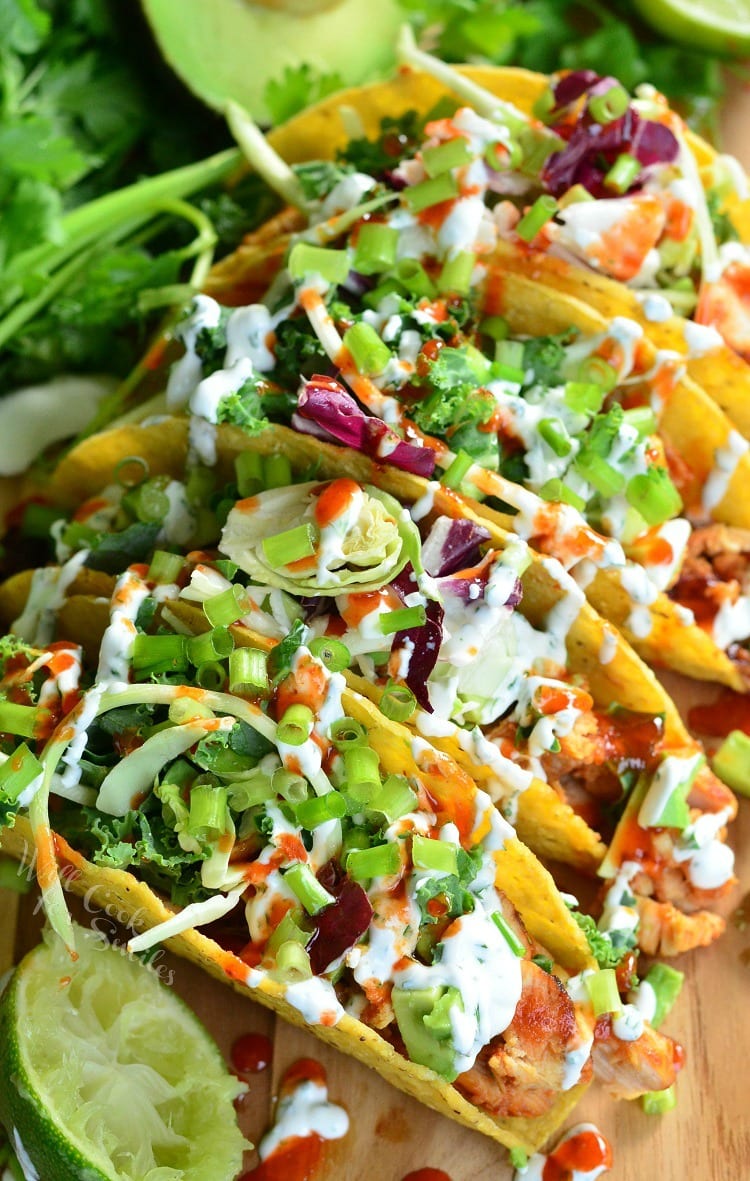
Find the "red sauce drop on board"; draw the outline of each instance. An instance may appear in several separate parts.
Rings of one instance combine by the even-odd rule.
[[[307,1137],[291,1139],[283,1142],[275,1152],[255,1168],[242,1175],[238,1181],[313,1181],[317,1174],[323,1156],[323,1143],[318,1136],[312,1135]]]
[[[731,730],[740,730],[750,735],[750,697],[739,694],[732,690],[724,690],[713,703],[697,705],[689,709],[688,718],[690,727],[704,735],[719,737],[725,737]]]
[[[429,1167],[424,1167],[409,1173],[402,1178],[402,1181],[451,1181],[450,1176],[442,1170]]]
[[[564,1139],[560,1144],[549,1156],[544,1166],[542,1175],[543,1181],[570,1181],[575,1170],[582,1172],[590,1172],[597,1168],[610,1168],[612,1164],[612,1153],[610,1145],[598,1131],[586,1129],[578,1132]]]
[[[272,1055],[272,1042],[266,1035],[255,1033],[250,1033],[241,1036],[235,1040],[231,1048],[230,1057],[233,1068],[240,1074],[258,1073],[266,1069],[270,1063]]]

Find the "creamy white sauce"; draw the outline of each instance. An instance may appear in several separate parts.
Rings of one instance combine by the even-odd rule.
[[[626,1003],[622,1007],[620,1012],[612,1018],[612,1031],[615,1037],[622,1041],[636,1041],[643,1034],[645,1026],[644,1017],[635,1005]]]
[[[704,510],[710,514],[717,508],[727,494],[731,480],[742,458],[747,452],[750,445],[736,430],[731,430],[726,445],[715,450],[714,466],[704,485],[701,502]]]
[[[732,643],[745,640],[750,636],[750,595],[740,595],[734,603],[726,599],[721,605],[712,622],[711,629],[711,634],[718,647],[726,651]]]
[[[258,1154],[261,1160],[265,1160],[276,1152],[283,1142],[293,1138],[304,1138],[314,1135],[324,1140],[335,1140],[343,1138],[349,1130],[349,1119],[345,1109],[329,1101],[327,1087],[314,1080],[305,1080],[294,1087],[291,1093],[283,1096],[279,1099],[272,1128],[262,1138],[258,1147]]]
[[[638,824],[644,828],[658,826],[660,819],[669,800],[675,791],[680,788],[692,778],[704,760],[703,754],[699,752],[688,756],[669,755],[663,758],[658,767],[639,809]]]
[[[720,348],[725,347],[723,339],[718,331],[713,327],[699,324],[689,319],[685,319],[682,326],[684,338],[687,346],[689,356],[698,357]]]
[[[300,1013],[307,1024],[332,1026],[338,1024],[345,1012],[339,1002],[332,984],[326,979],[319,977],[313,977],[286,986],[283,998]]]
[[[612,662],[617,652],[618,646],[618,634],[608,627],[604,627],[603,633],[598,655],[599,661],[601,665],[606,665]]]
[[[637,986],[628,993],[627,999],[639,1012],[644,1022],[652,1022],[657,1010],[657,1000],[654,988],[647,980],[641,980]]]
[[[75,435],[85,427],[93,417],[101,400],[117,388],[118,382],[111,377],[60,376],[47,383],[20,389],[4,395],[0,403],[0,476],[20,475],[43,450],[51,444]]]
[[[80,550],[61,566],[40,567],[33,572],[30,591],[22,613],[10,626],[10,631],[32,645],[45,648],[53,639],[57,613],[64,603],[66,592],[82,568],[88,556],[89,550]]]
[[[133,645],[137,631],[135,621],[142,605],[150,593],[149,587],[139,575],[131,570],[127,570],[117,580],[112,596],[110,611],[110,622],[102,637],[96,679],[97,684],[109,688],[128,683]]]
[[[657,292],[645,291],[637,295],[643,309],[644,317],[651,323],[661,323],[670,319],[674,313],[670,301]]]
[[[514,1171],[514,1181],[543,1181],[544,1169],[549,1158],[553,1153],[548,1154],[536,1153],[529,1157],[527,1165]],[[569,1181],[594,1181],[607,1171],[607,1166],[597,1166],[592,1169],[585,1171],[574,1169],[568,1173]],[[582,1123],[572,1128],[558,1141],[557,1148],[580,1132],[591,1132],[600,1135],[595,1125],[588,1123]]]

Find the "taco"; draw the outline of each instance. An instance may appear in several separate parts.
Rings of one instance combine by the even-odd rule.
[[[166,420],[152,426],[118,428],[80,444],[58,468],[51,489],[75,509],[72,522],[52,527],[64,573],[48,596],[63,628],[98,651],[110,591],[96,567],[115,573],[133,559],[148,560],[156,544],[171,544],[187,557],[179,600],[168,605],[171,621],[195,634],[207,630],[215,613],[210,601],[229,597],[237,643],[262,648],[301,637],[326,651],[332,645],[351,685],[451,757],[491,796],[535,853],[593,872],[606,852],[598,833],[613,839],[604,870],[619,898],[628,880],[649,920],[640,940],[646,951],[670,954],[712,941],[724,926],[711,907],[732,885],[731,854],[720,835],[737,808],[731,792],[712,775],[661,686],[612,628],[599,619],[561,566],[477,515],[455,493],[390,467],[376,468],[363,456],[277,426],[250,440],[237,427],[214,428],[215,468],[190,466],[190,429],[185,420]],[[42,568],[0,586],[0,617],[28,640],[54,638],[43,595],[55,568]],[[633,902],[626,929],[609,933],[621,957],[636,944],[638,916]],[[634,789],[650,802],[616,826],[611,821]],[[136,469],[138,483],[127,491],[112,481],[114,473]],[[714,875],[693,873],[700,844],[696,865],[712,861]],[[243,610],[232,607],[234,594],[248,594]],[[626,823],[628,855],[617,832]]]
[[[9,635],[2,644],[2,726],[17,733],[0,766],[5,851],[27,857],[33,841],[48,920],[64,940],[73,938],[61,884],[118,907],[143,933],[130,940],[134,952],[163,941],[285,1017],[369,1064],[390,1081],[435,1109],[508,1145],[534,1150],[559,1125],[589,1080],[596,1024],[596,1060],[611,1092],[629,1095],[670,1086],[683,1060],[678,1047],[650,1027],[635,1004],[619,1001],[613,970],[597,971],[582,930],[539,862],[523,846],[489,799],[453,761],[390,720],[298,641],[285,637],[259,665],[260,649],[225,647],[226,626],[192,636],[174,628],[178,588],[165,551],[148,566],[133,563],[119,576],[106,603],[108,619],[99,643],[57,640],[37,648]],[[91,571],[87,591],[101,590],[109,575]],[[89,617],[101,600],[88,594]]]

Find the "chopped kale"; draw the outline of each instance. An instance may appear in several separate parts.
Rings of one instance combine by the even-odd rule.
[[[634,932],[628,931],[601,932],[598,929],[595,921],[591,916],[572,909],[572,917],[583,932],[589,945],[590,949],[600,968],[616,968],[627,952],[636,946],[637,938]]]
[[[85,564],[90,568],[112,574],[119,574],[132,564],[149,560],[162,525],[157,522],[135,522],[118,533],[101,535],[93,545]]]

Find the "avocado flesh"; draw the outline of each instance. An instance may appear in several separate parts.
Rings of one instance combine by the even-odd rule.
[[[392,1003],[396,1020],[410,1060],[430,1068],[449,1082],[454,1081],[458,1073],[455,1065],[456,1053],[445,1022],[446,1012],[440,1013],[440,1018],[432,1023],[432,1030],[425,1022],[426,1018],[428,1023],[437,1009],[445,1009],[439,1003],[446,993],[457,994],[457,990],[438,986],[419,989],[405,989],[394,987],[392,993]],[[455,1003],[455,996],[449,998]]]
[[[261,124],[272,121],[263,96],[268,80],[281,78],[285,68],[308,63],[315,71],[340,74],[345,85],[356,84],[390,71],[395,61],[395,39],[404,15],[396,0],[346,0],[306,17],[252,4],[242,0],[142,0],[142,5],[164,58],[191,90],[211,107],[222,110],[228,98],[240,104]]]

